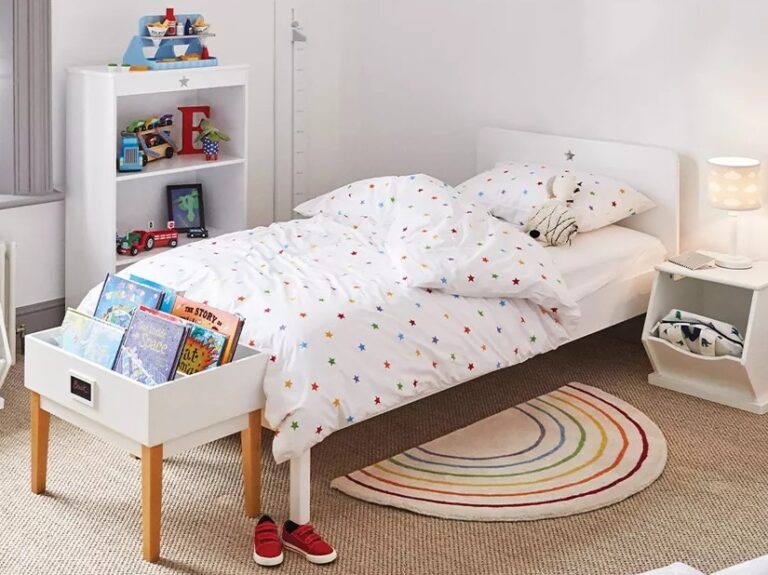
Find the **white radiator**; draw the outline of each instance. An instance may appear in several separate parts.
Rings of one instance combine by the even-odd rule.
[[[15,361],[16,323],[15,288],[16,245],[12,242],[0,242],[0,380],[1,388],[9,370]],[[4,400],[0,397],[0,409],[4,408]]]

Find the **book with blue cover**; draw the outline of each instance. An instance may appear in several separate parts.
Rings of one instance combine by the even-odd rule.
[[[140,306],[134,312],[126,332],[124,340],[113,369],[118,372],[147,386],[155,386],[174,379],[183,346],[189,332],[188,322],[145,306]]]
[[[130,280],[149,287],[162,291],[164,295],[163,296],[162,303],[158,310],[171,314],[177,293],[174,289],[171,288],[158,283],[136,275],[131,273]]]
[[[60,330],[60,347],[66,351],[109,369],[113,367],[125,334],[125,329],[111,323],[90,316],[69,307],[66,313]]]
[[[95,311],[94,316],[124,328],[128,327],[135,309],[142,305],[147,307],[156,309],[161,306],[164,295],[163,291],[156,288],[144,285],[131,280],[108,274],[104,283]]]

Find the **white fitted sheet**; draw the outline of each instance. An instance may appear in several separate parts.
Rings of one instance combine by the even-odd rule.
[[[617,225],[611,225],[601,229],[577,235],[570,245],[548,248],[549,252],[576,300],[580,300],[612,282],[629,279],[652,270],[654,265],[663,262],[666,257],[666,250],[661,241],[650,235]]]

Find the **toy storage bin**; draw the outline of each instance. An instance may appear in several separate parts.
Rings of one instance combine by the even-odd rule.
[[[31,489],[34,494],[43,494],[46,489],[49,422],[51,414],[141,457],[142,557],[153,563],[160,558],[162,471],[163,459],[182,450],[198,446],[237,432],[241,433],[244,511],[248,517],[257,517],[260,511],[261,473],[261,408],[264,401],[262,383],[268,357],[264,354],[239,345],[232,363],[155,386],[149,387],[65,351],[56,344],[61,327],[30,335],[26,337],[25,385],[31,392]]]
[[[768,384],[762,374],[766,361],[765,351],[754,344],[764,340],[766,333],[765,315],[768,310],[768,294],[757,284],[751,285],[749,274],[731,276],[744,283],[723,283],[719,270],[690,271],[664,264],[656,268],[658,272],[648,309],[642,339],[654,370],[647,378],[651,384],[760,414],[768,412]],[[741,358],[730,356],[709,357],[698,355],[653,335],[653,327],[673,309],[679,309],[730,323],[738,329],[745,339],[744,351]]]
[[[231,363],[189,376],[180,375],[174,380],[152,388],[62,350],[56,343],[60,327],[30,335],[26,338],[25,387],[40,394],[42,409],[139,455],[142,445],[149,447],[163,444],[165,456],[238,432],[248,427],[248,414],[262,408],[264,402],[262,383],[267,361],[267,355],[240,345]]]

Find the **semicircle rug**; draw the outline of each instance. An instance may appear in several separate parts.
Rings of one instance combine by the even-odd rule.
[[[333,480],[332,487],[361,500],[443,518],[478,521],[523,521],[565,516],[586,512],[617,503],[646,488],[661,475],[667,460],[667,442],[657,425],[636,408],[608,393],[580,383],[571,383],[558,389],[385,460]]]

